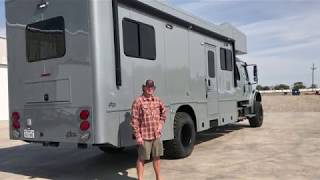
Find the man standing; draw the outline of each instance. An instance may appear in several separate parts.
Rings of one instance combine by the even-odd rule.
[[[166,111],[165,107],[163,103],[159,97],[153,96],[155,89],[154,81],[148,79],[143,87],[142,85],[143,94],[135,99],[132,106],[132,114],[131,125],[133,129],[136,142],[138,146],[138,157],[136,166],[137,170],[138,180],[143,180],[144,164],[144,160],[150,160],[150,155],[152,155],[153,161],[153,165],[157,180],[161,180],[160,173],[160,158],[163,154],[163,148],[162,141],[160,140],[162,128],[166,119]]]

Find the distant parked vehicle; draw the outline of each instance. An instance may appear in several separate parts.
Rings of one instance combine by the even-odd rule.
[[[292,89],[292,95],[295,96],[300,96],[300,90],[298,89]]]

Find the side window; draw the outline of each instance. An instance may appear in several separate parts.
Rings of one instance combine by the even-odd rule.
[[[248,71],[246,66],[244,66],[245,73],[246,79],[247,81],[251,80],[249,78]]]
[[[233,67],[233,62],[232,51],[227,49],[221,48],[220,49],[220,59],[221,69],[224,70],[228,71],[232,71]]]
[[[238,66],[235,66],[236,78],[236,80],[240,80],[240,75]]]
[[[226,58],[225,49],[221,48],[220,49],[220,62],[221,68],[222,70],[226,70]]]
[[[155,32],[153,27],[152,26],[144,25],[140,25],[140,46],[140,56],[143,58],[149,59],[153,60],[156,59],[156,54],[155,37]]]
[[[138,32],[139,32],[138,28],[138,24],[128,21],[124,20],[123,23],[123,27],[124,51],[127,56],[138,57],[139,57],[139,45]]]
[[[214,52],[210,51],[208,51],[208,67],[209,77],[214,78],[215,76],[215,59]]]
[[[232,71],[233,67],[233,63],[232,52],[231,50],[226,50],[226,70],[231,71]]]
[[[152,60],[156,60],[156,49],[155,32],[154,28],[152,26],[138,22],[126,18],[124,19],[123,20],[123,36],[124,52],[126,56],[140,58]]]

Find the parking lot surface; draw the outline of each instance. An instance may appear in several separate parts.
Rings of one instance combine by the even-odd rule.
[[[299,113],[266,113],[264,127],[254,129],[249,127],[247,122],[232,125],[205,132],[198,135],[198,142],[192,155],[185,159],[178,160],[162,159],[162,173],[165,180],[175,180],[179,179],[188,180],[238,179],[320,179],[320,126],[319,121],[320,113],[314,112],[301,112]],[[0,121],[0,179],[92,179],[125,180],[136,179],[136,174],[134,169],[136,153],[134,149],[128,149],[121,153],[105,154],[94,147],[87,149],[78,149],[72,145],[63,145],[58,148],[50,147],[44,147],[34,144],[26,144],[20,141],[14,141],[8,140],[8,121]],[[145,180],[155,179],[153,174],[152,163],[148,162],[145,167]]]

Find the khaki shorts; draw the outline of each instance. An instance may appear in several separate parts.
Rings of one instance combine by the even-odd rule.
[[[163,156],[163,148],[162,141],[159,139],[155,139],[157,140],[144,140],[144,141],[143,145],[138,145],[138,158],[141,160],[150,160],[150,155],[152,155],[152,157],[158,157]]]

